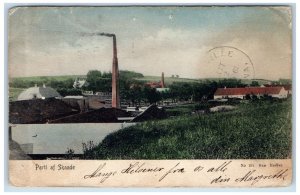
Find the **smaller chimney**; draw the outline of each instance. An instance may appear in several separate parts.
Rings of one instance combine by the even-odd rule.
[[[43,88],[46,88],[46,86],[43,82]]]
[[[162,72],[161,81],[161,88],[165,88],[164,77],[164,72]]]
[[[34,87],[37,87],[37,84],[35,84]]]

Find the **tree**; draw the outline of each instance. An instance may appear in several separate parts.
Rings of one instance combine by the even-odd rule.
[[[132,83],[132,84],[124,86],[125,87],[124,90],[121,91],[121,95],[124,99],[129,100],[133,107],[134,106],[137,104],[140,104],[143,97],[142,86],[138,84],[134,83]]]
[[[102,74],[100,71],[96,70],[92,70],[87,73],[87,81],[89,84],[89,86],[85,87],[84,86],[84,90],[101,91],[111,91],[111,73],[107,72],[109,73],[103,72]]]
[[[253,87],[260,86],[258,82],[259,81],[251,81],[253,82],[249,85]]]
[[[251,99],[251,95],[250,94],[246,94],[245,98],[246,100],[250,100]]]
[[[137,78],[141,78],[145,76],[143,74],[132,71],[122,70],[120,70],[119,73],[120,78],[129,79]]]
[[[219,80],[218,84],[218,88],[223,88],[225,87],[230,88],[241,87],[245,87],[246,85],[242,83],[243,82],[239,79],[222,79],[224,80]]]
[[[145,99],[147,99],[147,101],[151,104],[156,103],[161,100],[161,96],[159,92],[157,92],[155,88],[145,87],[144,87],[143,91]]]
[[[102,75],[101,71],[95,70],[90,70],[87,74],[87,78],[90,79],[95,79],[101,77],[102,77]]]

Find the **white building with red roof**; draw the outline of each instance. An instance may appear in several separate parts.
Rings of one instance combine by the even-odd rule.
[[[292,95],[292,85],[291,84],[279,85],[274,85],[266,84],[263,86],[268,87],[284,87],[284,88],[288,93],[288,95]]]
[[[236,88],[218,88],[214,94],[214,99],[218,99],[231,98],[245,99],[247,95],[254,95],[258,97],[261,97],[267,95],[276,98],[282,99],[287,98],[288,94],[288,92],[285,88],[281,86],[282,87],[256,87]]]

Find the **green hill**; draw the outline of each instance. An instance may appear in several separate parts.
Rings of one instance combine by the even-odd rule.
[[[40,76],[24,77],[16,77],[10,78],[10,79],[11,82],[15,81],[32,82],[38,82],[47,81],[53,79],[51,80],[61,81],[65,81],[69,79],[76,79],[78,77],[87,77],[84,75],[64,75],[60,76]]]
[[[85,158],[98,159],[272,159],[291,158],[291,100],[282,102],[276,102],[260,101],[247,104],[239,104],[238,109],[232,111],[199,115],[188,115],[156,121],[149,121],[125,128],[109,135],[95,148],[85,152]]]

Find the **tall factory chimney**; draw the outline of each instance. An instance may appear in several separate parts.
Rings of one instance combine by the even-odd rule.
[[[113,35],[113,54],[112,71],[112,107],[116,108],[120,108],[120,104],[119,89],[119,72],[118,65],[117,50],[116,41],[116,37],[117,36]]]
[[[112,37],[113,39],[113,53],[112,72],[112,107],[115,108],[120,108],[119,88],[119,75],[118,64],[117,53],[116,36],[115,34],[107,33],[84,33],[84,32],[80,34],[83,36],[103,36]]]
[[[162,72],[161,81],[161,88],[165,88],[164,77],[164,72]]]

